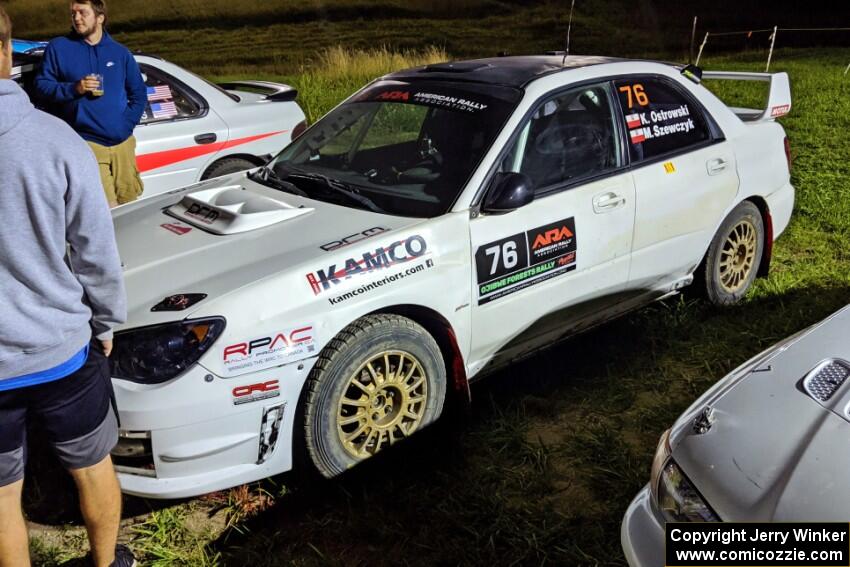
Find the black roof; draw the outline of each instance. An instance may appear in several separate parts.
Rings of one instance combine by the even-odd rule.
[[[561,71],[606,63],[629,61],[626,59],[610,57],[570,55],[565,60],[562,54],[498,57],[434,64],[400,71],[385,75],[384,79],[405,81],[429,79],[441,80],[475,82],[516,87],[522,87],[535,79],[545,75]]]

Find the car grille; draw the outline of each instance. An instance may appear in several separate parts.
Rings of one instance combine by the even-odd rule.
[[[835,360],[831,360],[821,364],[811,372],[804,382],[805,389],[814,398],[822,403],[829,400],[850,375],[850,369],[845,362]]]

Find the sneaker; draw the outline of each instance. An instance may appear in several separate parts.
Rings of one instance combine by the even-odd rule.
[[[126,546],[120,544],[116,546],[115,553],[115,559],[111,566],[112,567],[137,567],[138,564],[131,550]]]

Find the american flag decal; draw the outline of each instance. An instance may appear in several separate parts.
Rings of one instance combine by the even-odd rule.
[[[641,125],[641,120],[639,114],[636,113],[626,116],[626,120],[628,128],[633,128],[637,127]]]
[[[150,102],[162,100],[168,100],[173,98],[171,90],[168,85],[160,85],[153,87],[147,87],[147,98]]]
[[[154,119],[165,118],[169,118],[177,115],[178,113],[174,102],[165,102],[161,103],[151,103],[151,111]]]

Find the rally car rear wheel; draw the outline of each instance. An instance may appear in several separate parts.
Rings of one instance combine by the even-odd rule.
[[[436,420],[441,415],[446,393],[446,374],[441,352],[433,337],[421,326],[409,319],[393,314],[369,315],[352,323],[336,336],[323,351],[309,378],[304,415],[304,439],[312,462],[323,476],[330,478],[406,438]]]
[[[744,297],[756,276],[763,252],[764,244],[764,227],[761,215],[757,207],[748,200],[738,205],[725,219],[710,245],[705,262],[703,276],[706,294],[709,300],[716,305],[727,305],[735,303]]]

